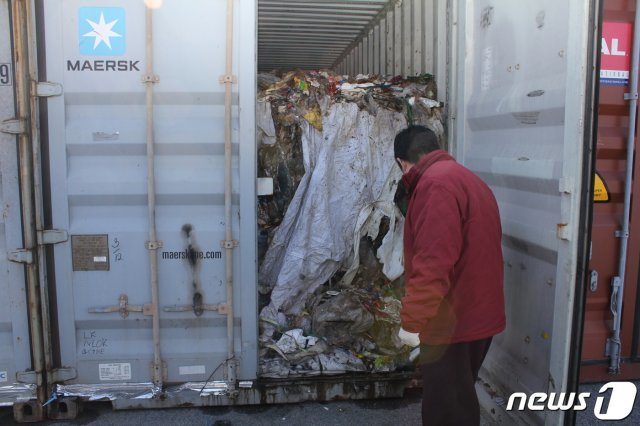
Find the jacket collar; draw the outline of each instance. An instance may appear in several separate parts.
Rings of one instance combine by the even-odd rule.
[[[411,195],[422,175],[430,166],[439,161],[448,161],[450,160],[455,161],[455,159],[449,155],[445,150],[435,150],[424,156],[405,174],[403,175],[402,180],[405,187],[409,195]]]

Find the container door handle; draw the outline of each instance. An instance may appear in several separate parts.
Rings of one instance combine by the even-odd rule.
[[[597,290],[598,282],[598,274],[597,270],[592,270],[590,273],[590,289],[593,293],[594,292]]]

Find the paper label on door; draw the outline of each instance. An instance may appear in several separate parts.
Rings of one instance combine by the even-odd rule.
[[[179,369],[179,375],[190,375],[205,374],[205,366],[203,365],[196,365],[192,366],[180,366]]]
[[[102,381],[131,380],[131,363],[110,363],[108,364],[99,364],[99,379]]]
[[[7,382],[8,380],[8,375],[6,371],[0,371],[0,382]]]

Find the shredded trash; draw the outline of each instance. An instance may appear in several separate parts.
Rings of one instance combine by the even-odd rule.
[[[298,71],[281,75],[258,74],[257,130],[258,142],[258,176],[274,178],[274,195],[258,197],[259,250],[260,336],[261,349],[260,370],[262,377],[286,377],[368,371],[373,372],[394,371],[408,364],[410,348],[404,347],[398,339],[400,300],[403,294],[402,235],[404,223],[403,209],[406,204],[400,172],[393,159],[393,141],[396,134],[410,123],[428,126],[444,142],[442,106],[438,101],[435,81],[430,74],[407,78],[395,77],[386,79],[376,75],[358,75],[354,79],[328,71]]]

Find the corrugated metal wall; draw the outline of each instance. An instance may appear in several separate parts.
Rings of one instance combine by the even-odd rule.
[[[435,74],[438,88],[444,92],[446,85],[446,76],[448,56],[451,52],[447,48],[447,26],[449,18],[446,0],[406,0],[401,2],[393,2],[366,28],[362,34],[336,63],[336,70],[341,73],[350,75],[374,73],[388,76],[393,75],[413,76],[425,73]]]
[[[439,87],[445,88],[446,82],[445,76],[449,52],[447,45],[448,5],[446,0],[354,0],[348,1],[326,0],[300,1],[282,0],[258,0],[258,67],[260,71],[303,69],[314,70],[328,68],[348,75],[369,74],[414,76],[424,73],[434,74]]]
[[[258,0],[258,66],[260,71],[303,69],[312,70],[333,68],[338,60],[376,21],[382,13],[397,0]]]
[[[365,73],[376,73],[386,75],[403,75],[410,76],[433,70],[438,59],[436,49],[437,44],[440,40],[436,37],[438,26],[445,26],[446,20],[439,15],[444,11],[441,5],[446,2],[434,0],[408,0],[392,5],[378,17],[354,44],[337,62],[337,70],[346,74]]]

